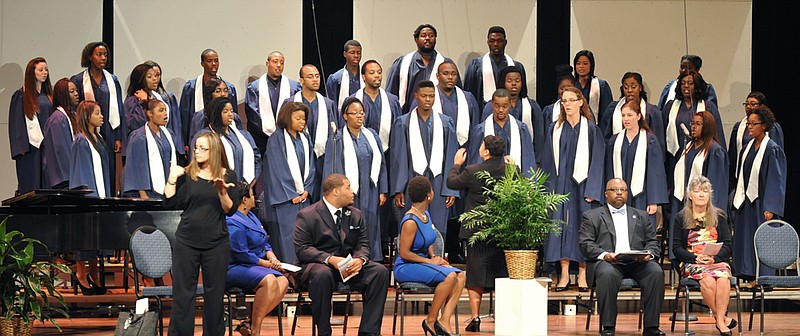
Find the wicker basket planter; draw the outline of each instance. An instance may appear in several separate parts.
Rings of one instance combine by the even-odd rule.
[[[31,336],[31,327],[29,324],[25,324],[22,319],[18,317],[14,317],[9,320],[4,318],[0,317],[0,334],[3,336]]]
[[[533,279],[535,276],[535,268],[538,258],[538,250],[504,250],[507,266],[508,274],[511,279]]]

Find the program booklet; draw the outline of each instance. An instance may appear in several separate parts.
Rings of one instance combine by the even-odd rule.
[[[716,256],[720,251],[723,245],[722,243],[705,243],[704,249],[703,250],[701,254],[703,255]]]
[[[342,280],[342,282],[347,282],[349,279],[358,274],[358,272],[348,273],[347,274],[346,269],[354,260],[350,254],[348,254],[348,256],[337,264]]]

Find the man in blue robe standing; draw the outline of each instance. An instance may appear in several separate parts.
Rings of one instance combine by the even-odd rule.
[[[188,121],[181,124],[182,139],[191,139],[190,128],[192,117],[196,112],[204,110],[203,87],[213,78],[218,77],[217,73],[220,65],[220,59],[218,53],[212,49],[206,49],[201,53],[200,64],[203,68],[203,74],[199,75],[196,79],[189,79],[183,88],[179,107],[181,120]],[[235,86],[228,81],[224,81],[228,89],[228,98],[231,100],[234,114],[238,116],[238,104],[236,90]]]
[[[485,55],[475,58],[471,60],[464,75],[464,89],[471,92],[478,102],[480,111],[491,101],[493,92],[498,88],[504,87],[500,82],[499,74],[501,70],[508,66],[514,66],[519,69],[522,76],[522,81],[526,82],[526,73],[523,64],[513,59],[504,52],[507,45],[506,33],[503,27],[499,26],[493,26],[489,28],[487,36],[487,43],[489,50]]]
[[[283,76],[285,57],[280,51],[273,51],[268,56],[266,61],[267,73],[263,75],[257,80],[250,83],[247,88],[245,99],[245,110],[247,118],[247,129],[255,141],[259,151],[264,153],[268,139],[276,129],[275,120],[282,102],[300,90],[300,83]]]
[[[346,61],[345,66],[336,72],[328,76],[326,83],[326,96],[334,102],[337,109],[341,111],[341,106],[345,98],[350,96],[363,87],[364,80],[361,78],[360,69],[360,64],[362,52],[362,46],[357,40],[348,40],[344,45],[343,55]]]

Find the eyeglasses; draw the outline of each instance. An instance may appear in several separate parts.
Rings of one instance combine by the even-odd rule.
[[[208,152],[209,150],[209,148],[199,147],[195,147],[194,150],[196,152]]]
[[[606,192],[610,192],[621,193],[627,192],[628,189],[626,188],[608,188],[607,187]]]
[[[365,114],[364,110],[359,112],[346,112],[345,114],[349,115],[364,116]]]
[[[218,93],[216,94],[223,93],[228,93],[229,91],[230,90],[226,88],[222,89],[217,88],[217,89],[214,90],[213,93]]]
[[[760,103],[748,102],[744,102],[743,101],[742,106],[747,107],[755,107],[761,105]]]
[[[573,104],[578,102],[582,100],[580,99],[565,99],[567,100],[562,100],[563,103],[566,103]]]
[[[762,122],[758,122],[754,123],[748,122],[747,121],[746,126],[751,127],[756,127],[754,126],[765,124]]]

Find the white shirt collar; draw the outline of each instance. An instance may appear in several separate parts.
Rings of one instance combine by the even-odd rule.
[[[341,208],[337,208],[333,206],[330,202],[329,203],[324,195],[322,198],[322,199],[328,210],[335,222],[336,220],[336,214],[335,216],[336,211],[341,210]]]

